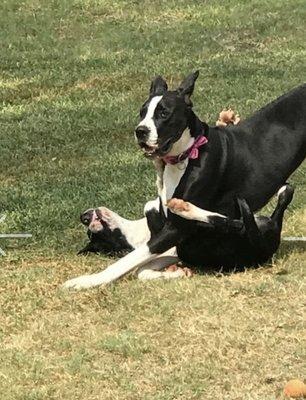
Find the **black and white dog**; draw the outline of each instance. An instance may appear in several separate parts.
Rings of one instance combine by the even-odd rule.
[[[225,127],[210,127],[199,119],[192,110],[191,98],[198,72],[188,76],[176,90],[168,91],[167,84],[161,77],[157,77],[152,83],[149,97],[141,109],[140,114],[141,120],[135,131],[138,142],[146,155],[154,160],[157,171],[157,182],[160,205],[146,206],[145,211],[151,235],[150,240],[122,258],[102,272],[96,274],[79,277],[66,282],[65,287],[83,288],[95,286],[110,282],[130,271],[154,259],[161,254],[176,246],[180,258],[198,265],[205,264],[205,249],[202,244],[210,241],[217,245],[216,253],[224,254],[223,243],[232,237],[239,238],[244,227],[239,218],[244,209],[248,207],[251,213],[265,205],[275,192],[281,188],[292,173],[304,161],[306,150],[306,85],[301,86],[274,101],[238,125]],[[264,244],[260,229],[256,229],[249,239],[251,243]],[[177,207],[177,198],[189,203]],[[284,190],[287,205],[291,195]],[[240,255],[233,261],[239,265]],[[196,240],[199,245],[190,247]]]
[[[78,254],[86,254],[91,252],[104,254],[114,256],[122,256],[144,244],[150,239],[150,231],[145,217],[137,220],[129,220],[122,217],[106,207],[99,207],[94,209],[89,209],[82,213],[80,217],[81,221],[87,228],[87,233],[89,241],[85,247],[78,252]],[[186,268],[175,268],[175,270],[169,270],[161,271],[165,268],[177,263],[178,259],[176,249],[172,248],[167,252],[141,267],[136,272],[138,278],[142,280],[157,279],[171,279],[186,276]]]
[[[210,236],[208,231],[207,240],[203,241],[203,235],[192,236],[189,240],[185,240],[183,245],[179,245],[179,250],[185,262],[191,265],[220,269],[224,271],[254,266],[269,260],[279,247],[284,212],[291,201],[293,196],[293,188],[287,184],[278,191],[278,203],[271,217],[255,216],[250,210],[245,200],[237,200],[241,214],[240,221],[234,221],[236,226],[242,227],[238,232],[225,234],[222,229],[214,230],[214,234]],[[85,254],[90,252],[101,253],[109,255],[122,256],[144,244],[150,239],[150,232],[146,218],[133,221],[124,218],[105,207],[101,207],[94,209],[89,209],[81,214],[81,221],[88,229],[87,233],[90,241],[78,254]],[[162,269],[180,261],[175,247],[165,254],[146,264],[136,272],[139,279],[174,278],[186,276],[187,269],[178,268],[162,271]],[[171,211],[188,219],[198,220],[201,227],[201,217],[202,211],[195,206],[182,200],[173,199],[167,204]],[[198,254],[198,248],[202,248],[201,255]],[[203,227],[207,230],[207,224]]]

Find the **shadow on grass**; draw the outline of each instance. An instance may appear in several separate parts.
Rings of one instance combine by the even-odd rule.
[[[282,241],[276,256],[276,259],[280,259],[293,253],[293,252],[302,253],[306,251],[306,241],[298,240],[292,240],[288,241],[286,240],[282,240]],[[302,235],[301,238],[302,240]]]

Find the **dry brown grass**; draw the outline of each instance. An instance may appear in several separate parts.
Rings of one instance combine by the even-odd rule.
[[[2,334],[0,392],[6,394],[6,399],[148,399],[280,399],[283,385],[289,378],[306,376],[305,359],[305,269],[305,253],[300,245],[294,249],[292,244],[283,246],[279,257],[272,266],[237,274],[197,276],[189,280],[144,283],[128,278],[110,287],[80,292],[64,292],[58,286],[68,277],[101,268],[101,257],[33,257],[29,254],[23,259],[13,258],[5,266],[5,277],[1,289],[1,328]]]

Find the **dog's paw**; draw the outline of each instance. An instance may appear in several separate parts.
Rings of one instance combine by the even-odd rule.
[[[193,276],[193,273],[191,269],[186,267],[181,267],[176,264],[173,264],[166,268],[164,272],[163,271],[163,275],[165,279],[182,278],[189,278]]]
[[[240,122],[240,118],[238,114],[236,114],[230,107],[229,109],[221,111],[219,115],[219,119],[216,122],[216,126],[223,126],[232,125],[230,124],[236,125]]]
[[[176,214],[180,214],[182,212],[186,212],[190,211],[190,203],[187,202],[181,199],[173,198],[167,202],[167,206],[170,210],[172,212]]]
[[[80,276],[76,278],[71,279],[65,282],[62,286],[63,289],[73,289],[77,290],[86,289],[92,287],[97,286],[97,282],[95,278],[95,277],[94,273],[93,275],[86,275]]]
[[[294,188],[288,183],[287,183],[281,187],[278,191],[277,193],[277,197],[279,202],[285,205],[289,205],[293,198],[294,192]]]

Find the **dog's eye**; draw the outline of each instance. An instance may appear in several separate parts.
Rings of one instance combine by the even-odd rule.
[[[166,118],[168,116],[168,112],[164,109],[163,108],[160,112],[160,113],[161,118]]]

